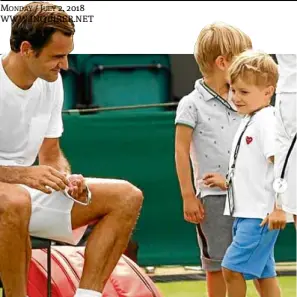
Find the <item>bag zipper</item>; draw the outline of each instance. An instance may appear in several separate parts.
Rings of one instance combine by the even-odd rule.
[[[141,273],[142,272],[139,272],[137,268],[127,259],[129,258],[123,257],[122,258],[132,269],[139,277],[143,282],[149,290],[152,293],[153,297],[157,297],[157,296],[154,291],[154,290],[149,283]]]

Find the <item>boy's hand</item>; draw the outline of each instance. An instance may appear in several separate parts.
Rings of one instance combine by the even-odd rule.
[[[223,190],[225,190],[227,189],[226,184],[226,178],[220,174],[218,173],[206,173],[203,177],[204,186],[205,185],[209,187],[218,187]]]
[[[201,200],[194,195],[190,196],[192,197],[187,197],[187,198],[183,200],[184,218],[186,221],[192,223],[197,224],[201,222],[204,218],[204,209]]]
[[[279,209],[275,209],[272,213],[266,216],[262,221],[260,225],[261,227],[268,223],[268,226],[269,230],[284,229],[287,221],[286,214],[283,210]]]

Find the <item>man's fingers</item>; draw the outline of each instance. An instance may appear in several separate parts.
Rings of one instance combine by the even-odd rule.
[[[66,186],[64,182],[62,180],[55,176],[50,174],[47,175],[48,180],[56,185],[56,187],[54,189],[58,191],[63,190],[65,190]]]
[[[35,188],[45,193],[46,194],[51,194],[52,192],[52,190],[44,185],[40,184]]]
[[[60,186],[56,184],[56,183],[49,180],[48,180],[44,182],[45,186],[49,187],[56,191],[60,191],[61,190]]]
[[[65,174],[63,174],[55,169],[54,168],[50,168],[50,171],[51,173],[62,181],[63,181],[64,184],[68,186],[69,183],[67,178]]]
[[[83,193],[84,189],[84,181],[82,180],[78,180],[77,182],[78,190],[78,194],[81,195]]]
[[[85,188],[85,184],[84,177],[80,174],[74,174],[70,176],[69,177],[69,181],[70,185],[77,185],[78,189],[78,195],[81,195],[83,192]]]
[[[78,199],[79,194],[78,193],[78,188],[75,184],[75,186],[73,186],[72,191],[73,194],[71,195],[76,199]]]

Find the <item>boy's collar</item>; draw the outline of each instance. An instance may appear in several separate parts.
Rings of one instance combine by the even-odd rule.
[[[199,79],[198,79],[195,84],[195,88],[202,94],[202,98],[206,101],[208,101],[214,98],[217,94],[208,87],[205,84],[203,78]],[[209,91],[211,90],[211,92]]]
[[[223,98],[208,86],[205,83],[203,79],[204,78],[198,79],[195,84],[195,88],[197,89],[202,96],[202,98],[206,101],[210,101],[208,100],[214,99],[219,101],[229,109],[233,111],[236,111],[235,106],[231,103],[227,101],[229,101],[231,101],[232,94],[230,89],[228,97],[231,100],[226,100]]]

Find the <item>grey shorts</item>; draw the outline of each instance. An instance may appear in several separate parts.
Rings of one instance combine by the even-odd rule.
[[[228,247],[232,241],[232,228],[234,219],[230,216],[223,215],[225,203],[226,195],[209,195],[211,196],[206,196],[201,199],[204,206],[205,213],[205,217],[204,221],[196,226],[198,244],[200,249],[200,256],[202,265],[202,269],[209,271],[221,271],[221,263],[225,253]]]

